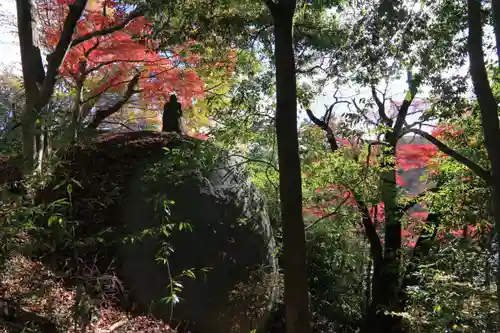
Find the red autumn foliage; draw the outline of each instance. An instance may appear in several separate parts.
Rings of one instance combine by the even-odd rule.
[[[174,48],[168,53],[161,54],[156,51],[157,43],[146,37],[151,29],[151,24],[145,17],[141,16],[130,21],[124,28],[107,35],[92,38],[73,47],[68,52],[60,69],[60,74],[68,81],[73,82],[82,75],[82,64],[87,79],[92,82],[92,91],[89,96],[98,96],[101,92],[123,89],[135,74],[137,70],[141,73],[137,88],[143,101],[154,102],[166,97],[173,92],[179,95],[181,104],[186,107],[191,105],[193,98],[199,98],[203,95],[204,83],[192,68],[196,68],[199,61],[199,55],[187,52],[189,45],[184,45]],[[75,38],[123,23],[129,14],[128,8],[113,0],[96,0],[90,1],[76,28]],[[48,50],[52,50],[58,42],[64,20],[68,12],[70,0],[39,0],[38,7],[42,24],[41,28],[44,38],[43,42]]]
[[[430,143],[406,143],[397,146],[396,157],[396,169],[404,171],[426,168],[430,175],[439,173],[439,165],[442,160],[449,157],[439,151],[437,147]],[[353,195],[349,190],[343,189],[334,184],[329,184],[324,188],[319,188],[315,190],[316,194],[324,196],[327,195],[329,199],[324,201],[324,203],[305,207],[304,211],[322,217],[326,215],[326,209],[334,207],[342,203],[347,204],[352,207],[356,207],[356,201]],[[407,216],[406,228],[402,230],[402,245],[410,248],[415,246],[422,227],[426,222],[429,213],[425,210],[425,203],[420,203],[420,209],[413,209]],[[368,207],[372,222],[376,225],[379,236],[382,234],[385,220],[384,211],[384,202],[376,204]],[[447,123],[439,126],[430,134],[443,141],[455,138],[463,133],[463,129],[457,129]],[[441,231],[437,236],[437,240],[443,240],[446,234],[456,237],[473,237],[479,234],[482,229],[478,226],[468,225],[465,229],[453,230],[447,233]],[[339,141],[342,146],[352,147],[359,151],[356,140],[348,139],[344,139]],[[399,186],[409,186],[398,171],[396,181]],[[378,149],[372,149],[371,154],[371,162],[375,161],[375,158],[378,153]],[[463,180],[471,180],[472,177],[463,177]],[[379,237],[382,243],[383,243],[383,237]],[[342,200],[347,197],[347,202]],[[334,189],[334,193],[330,192]],[[332,214],[332,218],[336,217]]]

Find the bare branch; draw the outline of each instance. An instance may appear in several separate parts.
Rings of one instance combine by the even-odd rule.
[[[216,85],[209,88],[204,89],[203,93],[204,92],[210,92],[210,91],[215,89],[223,85],[226,82],[222,82],[218,84],[216,84]]]
[[[126,63],[138,63],[145,64],[158,62],[157,60],[147,61],[142,59],[138,60],[126,59],[114,59],[108,61],[102,62],[95,66],[90,68],[87,70],[87,74],[96,71],[105,66],[108,65],[121,62]],[[167,70],[171,70],[179,66],[175,65]]]
[[[335,151],[339,148],[332,130],[324,121],[316,117],[308,107],[305,111],[310,119],[315,125],[319,127],[325,131],[329,145],[333,153]],[[333,105],[329,107],[333,109]]]
[[[391,127],[393,123],[392,119],[389,118],[385,112],[385,110],[384,101],[380,100],[377,93],[376,88],[374,84],[372,84],[371,87],[371,92],[377,106],[378,111],[380,119],[381,119],[384,124],[385,125]]]
[[[105,93],[109,90],[122,84],[131,82],[131,80],[123,80],[125,81],[121,81],[107,87],[100,92],[89,97],[82,101],[82,103],[86,103],[94,99],[99,97]]]
[[[100,124],[109,124],[118,125],[123,127],[131,131],[134,131],[134,129],[130,127],[126,124],[121,122],[117,122],[104,120],[100,122],[102,123]]]
[[[117,322],[112,325],[107,329],[103,330],[101,329],[96,332],[97,333],[111,333],[115,331],[119,328],[127,324],[129,320],[125,319]]]
[[[345,100],[340,100],[339,96],[338,98],[337,95],[338,91],[339,93],[340,88],[337,88],[333,96],[335,100],[334,103],[327,107],[326,111],[323,117],[322,118],[324,122],[328,125],[329,125],[331,117],[333,110],[336,105],[344,103],[349,105],[350,103],[349,101]]]

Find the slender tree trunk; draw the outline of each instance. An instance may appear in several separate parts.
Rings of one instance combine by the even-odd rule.
[[[497,146],[500,141],[500,124],[498,116],[498,106],[489,82],[486,68],[483,49],[481,13],[481,0],[468,0],[468,25],[469,29],[468,42],[468,48],[470,64],[470,71],[475,92],[479,102],[482,126],[485,140],[485,144],[491,166],[492,205],[492,209],[495,222],[496,230],[500,230],[500,151]],[[496,278],[498,307],[500,312],[500,271],[499,269]],[[500,255],[498,258],[500,268]],[[497,34],[497,41],[500,39]]]
[[[276,113],[276,127],[280,177],[279,185],[283,228],[284,258],[284,299],[286,310],[286,333],[311,333],[309,305],[307,266],[306,257],[305,228],[302,213],[302,200],[301,171],[298,140],[296,72],[293,45],[293,20],[296,4],[296,0],[281,0],[277,3],[270,1],[266,2],[274,19],[277,104]]]
[[[36,160],[35,169],[40,175],[43,171],[43,162],[45,158],[44,153],[44,145],[42,133],[42,126],[39,122],[35,126],[35,144],[36,156],[35,154]]]
[[[21,122],[22,136],[23,165],[23,173],[28,174],[32,172],[35,164],[35,129],[36,115],[32,109],[31,105],[27,103],[23,113]]]
[[[43,168],[47,170],[49,159],[50,161],[51,155],[51,147],[50,136],[49,127],[46,119],[46,122],[43,128],[42,136],[43,148],[43,153],[44,159],[43,164],[44,162]]]
[[[500,0],[493,0],[491,1],[492,5],[493,17],[494,26],[494,30],[496,41],[497,56],[499,63],[499,67],[500,65]]]
[[[365,285],[364,300],[363,305],[361,311],[366,317],[368,314],[371,301],[372,279],[372,260],[370,257],[365,267]]]
[[[71,123],[68,129],[68,138],[72,146],[76,142],[80,125],[80,109],[82,97],[83,81],[78,80],[76,88],[76,91],[72,113]]]

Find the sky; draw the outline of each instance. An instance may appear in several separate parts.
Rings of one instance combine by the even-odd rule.
[[[1,0],[0,3],[0,68],[14,68],[20,71],[20,54],[15,25],[16,15],[16,11],[15,0]]]

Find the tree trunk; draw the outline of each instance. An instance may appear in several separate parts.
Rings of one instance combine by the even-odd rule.
[[[36,115],[32,109],[31,105],[27,103],[25,108],[23,112],[21,124],[22,134],[22,141],[23,163],[23,174],[30,174],[33,170],[35,163],[35,127]]]
[[[20,50],[23,74],[23,80],[26,96],[26,100],[21,120],[23,148],[23,172],[28,175],[33,169],[35,161],[35,123],[37,119],[37,114],[35,107],[39,91],[39,87],[43,80],[43,66],[41,63],[41,58],[36,56],[37,50],[34,44],[33,37],[32,15],[31,14],[32,5],[30,0],[16,0],[18,32],[20,44]],[[41,67],[42,74],[40,76],[40,65]]]
[[[485,62],[483,49],[481,13],[481,4],[480,0],[468,0],[468,26],[469,30],[468,41],[468,49],[470,64],[470,71],[475,92],[479,102],[482,125],[487,153],[491,165],[492,209],[495,222],[496,230],[500,230],[500,151],[498,148],[498,143],[500,139],[500,126],[497,103],[489,83]],[[496,277],[498,306],[500,312],[500,271],[499,269]],[[498,258],[500,267],[500,255]]]
[[[364,300],[361,309],[361,313],[363,313],[365,317],[366,316],[368,315],[369,309],[371,303],[372,279],[372,259],[370,258],[365,266],[365,279],[364,283],[365,287],[364,292]]]
[[[384,205],[385,227],[384,252],[383,258],[379,264],[375,263],[372,284],[372,300],[363,332],[384,333],[396,333],[403,332],[401,316],[393,315],[387,312],[402,312],[404,308],[401,295],[400,282],[399,284],[401,265],[401,224],[397,202],[398,191],[396,181],[396,164],[395,166],[397,138],[399,137],[400,128],[396,124],[394,131],[387,134],[385,140],[388,144],[387,151],[384,152],[382,166],[384,169],[381,175],[381,195]],[[405,111],[400,109],[400,114],[397,118],[405,116]]]
[[[76,142],[80,125],[80,109],[82,97],[83,81],[78,80],[76,87],[76,91],[72,113],[71,123],[68,129],[68,134],[67,134],[69,141],[72,146]]]
[[[36,158],[35,171],[40,174],[43,172],[43,163],[45,158],[44,153],[44,144],[42,134],[42,126],[38,121],[35,126],[35,140]]]
[[[497,56],[499,63],[499,67],[500,65],[500,0],[492,0],[493,21],[494,23],[494,30],[496,41]]]
[[[293,18],[296,4],[296,0],[282,0],[276,4],[270,0],[266,2],[274,19],[275,45],[276,83],[277,106],[276,111],[276,126],[280,179],[279,183],[280,191],[280,201],[283,227],[284,259],[284,299],[286,310],[286,333],[311,333],[309,305],[305,234],[305,228],[302,213],[302,200],[301,171],[298,140],[296,72],[293,45]]]
[[[47,169],[49,165],[49,163],[51,156],[52,151],[51,148],[49,125],[47,123],[47,119],[43,128],[42,136],[43,148],[43,153],[44,159],[43,163],[44,163],[42,167],[45,169]]]
[[[46,106],[52,96],[60,66],[72,41],[74,31],[78,21],[87,3],[87,0],[77,0],[69,6],[69,11],[65,20],[60,38],[54,51],[47,58],[47,73],[45,73],[42,62],[40,49],[35,46],[33,35],[32,17],[31,13],[32,9],[32,4],[31,0],[16,0],[18,32],[20,48],[23,77],[26,99],[22,120],[23,144],[23,171],[26,175],[32,172],[35,164],[35,137],[36,122],[41,120],[41,112]]]

